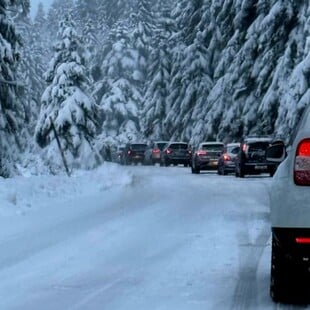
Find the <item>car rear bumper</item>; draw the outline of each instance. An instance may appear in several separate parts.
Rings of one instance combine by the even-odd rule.
[[[179,157],[168,157],[164,159],[166,160],[165,161],[172,164],[189,164],[189,158]]]
[[[203,159],[202,161],[201,159],[196,162],[196,166],[199,167],[200,170],[217,170],[218,166],[218,160]]]
[[[246,174],[255,174],[268,173],[273,172],[276,168],[275,164],[267,163],[246,163],[242,165],[242,168]]]
[[[304,266],[306,272],[310,275],[310,228],[286,228],[272,227],[272,231],[273,239],[276,244],[277,248],[281,249],[283,256],[287,259],[299,264],[301,267]]]

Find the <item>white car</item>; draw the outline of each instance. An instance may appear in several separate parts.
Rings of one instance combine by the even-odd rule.
[[[292,303],[309,302],[310,294],[310,105],[305,110],[297,127],[291,138],[287,148],[282,143],[276,143],[267,150],[267,160],[280,163],[274,176],[272,182],[270,197],[272,240],[271,271],[270,292],[272,299],[276,302]]]

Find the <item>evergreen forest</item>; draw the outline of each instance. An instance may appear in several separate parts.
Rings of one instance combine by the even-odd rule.
[[[7,177],[26,171],[33,173],[57,173],[62,169],[62,160],[58,147],[59,143],[71,168],[93,169],[105,160],[106,149],[131,141],[170,140],[188,141],[193,145],[201,141],[218,140],[225,142],[239,141],[244,135],[267,135],[288,140],[303,110],[310,102],[310,11],[309,0],[84,0],[55,0],[47,10],[43,3],[39,4],[34,17],[30,17],[30,0],[0,0],[0,176]]]

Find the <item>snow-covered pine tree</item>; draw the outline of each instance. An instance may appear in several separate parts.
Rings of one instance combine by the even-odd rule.
[[[20,53],[18,49],[21,42],[21,37],[17,34],[13,20],[9,17],[9,5],[16,5],[15,1],[0,0],[0,151],[1,156],[0,161],[0,176],[8,177],[16,172],[15,164],[21,159],[19,157],[24,145],[22,132],[25,119],[25,109],[21,98],[24,85],[18,81],[16,71],[18,63],[20,59]]]
[[[217,79],[213,88],[208,97],[208,101],[211,106],[205,120],[210,135],[216,133],[217,138],[224,139],[228,136],[232,138],[239,138],[243,135],[252,134],[269,134],[273,132],[272,120],[274,115],[258,123],[257,118],[262,118],[259,114],[260,104],[271,83],[274,72],[278,59],[282,56],[287,40],[295,19],[292,1],[263,0],[258,2],[254,0],[239,0],[234,5],[234,17],[233,22],[234,34],[222,51],[221,58],[233,60],[229,63],[220,63],[220,69],[215,69]],[[219,76],[220,71],[223,75]]]
[[[173,59],[172,78],[170,86],[170,93],[167,99],[169,110],[166,120],[166,128],[170,128],[171,136],[175,139],[189,140],[193,137],[193,133],[192,129],[195,124],[197,115],[192,118],[193,111],[197,103],[201,96],[205,96],[206,90],[210,88],[208,66],[207,55],[207,51],[204,45],[204,38],[201,27],[201,21],[203,17],[203,12],[204,4],[202,0],[197,0],[193,1],[181,1],[173,13],[178,25],[178,32],[173,35],[175,42],[175,47],[173,50]],[[202,90],[202,93],[197,92]]]
[[[285,140],[288,140],[305,106],[310,104],[310,82],[309,78],[310,74],[310,8],[307,1],[297,1],[293,2],[294,22],[294,27],[289,35],[285,50],[282,57],[280,57],[276,67],[272,82],[268,90],[264,96],[260,109],[263,119],[267,119],[275,131],[275,135]]]
[[[154,25],[152,44],[152,48],[150,50],[149,63],[147,71],[148,71],[145,94],[143,100],[142,116],[140,119],[141,126],[146,137],[153,139],[158,139],[169,140],[170,138],[167,134],[164,124],[164,121],[168,112],[166,102],[169,92],[169,87],[171,76],[171,69],[172,65],[170,52],[171,48],[169,39],[175,28],[175,24],[171,16],[171,7],[166,1],[157,7],[159,11],[155,12],[156,19],[153,21]]]
[[[102,144],[113,144],[121,141],[124,143],[130,140],[135,140],[140,139],[141,135],[139,125],[139,104],[141,101],[141,96],[137,87],[135,79],[133,77],[136,66],[136,53],[133,51],[130,40],[130,31],[125,23],[121,23],[116,24],[102,50],[102,64],[101,68],[103,79],[97,82],[95,86],[94,95],[103,110],[103,121],[101,138]]]
[[[107,23],[108,27],[113,28],[115,24],[121,21],[129,20],[130,18],[131,12],[132,14],[135,10],[134,9],[134,5],[137,0],[113,0],[115,1],[107,0],[100,0],[100,3],[99,8],[102,15],[102,17]]]
[[[83,49],[81,39],[75,30],[75,26],[68,14],[60,24],[59,40],[55,48],[55,53],[53,58],[50,63],[49,68],[45,75],[48,86],[42,96],[42,104],[40,114],[35,133],[36,140],[41,147],[45,147],[45,155],[49,166],[53,168],[58,167],[62,165],[60,155],[52,127],[53,121],[63,149],[70,166],[74,166],[84,168],[93,168],[97,163],[97,155],[93,148],[93,143],[96,136],[99,115],[97,107],[93,99],[88,93],[89,85],[89,78],[84,64]]]
[[[71,14],[73,12],[74,8],[74,0],[54,0],[51,5],[47,12],[46,20],[47,22],[47,31],[46,36],[53,45],[57,40],[57,34],[59,30],[59,21],[63,20],[67,14]]]
[[[151,9],[150,0],[138,0],[137,8],[137,12],[133,15],[133,30],[131,40],[133,48],[136,53],[136,69],[133,77],[140,85],[141,93],[145,85],[145,81],[147,76],[147,71],[150,51],[153,44],[154,47],[154,42],[152,42],[154,38],[155,31],[154,20],[154,15]]]

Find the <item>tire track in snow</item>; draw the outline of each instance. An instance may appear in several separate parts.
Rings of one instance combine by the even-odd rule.
[[[258,284],[256,280],[256,276],[259,263],[260,259],[262,255],[267,242],[270,236],[270,233],[268,229],[261,231],[261,233],[256,240],[255,244],[245,243],[240,245],[241,249],[240,254],[241,255],[240,260],[239,279],[236,286],[235,291],[233,296],[231,309],[239,310],[243,310],[254,309],[257,304],[258,288]]]

